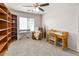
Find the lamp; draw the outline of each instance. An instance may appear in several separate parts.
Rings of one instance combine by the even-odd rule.
[[[35,12],[39,12],[39,8],[37,7],[32,10]]]

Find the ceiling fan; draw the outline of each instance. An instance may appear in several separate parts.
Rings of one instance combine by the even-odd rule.
[[[26,7],[34,7],[32,8],[37,9],[44,12],[45,10],[41,7],[49,6],[49,3],[45,3],[41,4],[37,3],[33,3],[35,4],[32,4],[32,6],[23,6]]]

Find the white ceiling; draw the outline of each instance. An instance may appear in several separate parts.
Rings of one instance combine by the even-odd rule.
[[[23,7],[26,6],[32,6],[32,3],[6,3],[7,6],[12,9],[25,12],[38,14],[43,14],[47,11],[45,9],[49,6],[41,7],[46,11],[42,12],[43,11],[36,12],[32,11],[33,7]],[[29,10],[31,11],[28,11]]]
[[[32,13],[32,9],[34,8],[32,7],[23,7],[26,6],[32,6],[33,3],[6,3],[7,6],[12,9],[19,11],[25,12],[38,14],[42,14],[46,13],[48,9],[55,8],[57,6],[65,6],[63,7],[68,6],[79,6],[79,3],[50,3],[49,6],[41,7],[46,11],[42,12],[43,11],[35,12],[33,11]],[[31,11],[27,11],[30,10],[31,10]]]

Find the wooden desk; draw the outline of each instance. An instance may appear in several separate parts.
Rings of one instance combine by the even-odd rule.
[[[60,40],[62,41],[62,46],[61,47],[62,49],[67,48],[67,40],[68,34],[69,33],[65,32],[61,35],[55,34],[56,39],[56,43],[59,39]]]
[[[62,50],[65,48],[67,48],[67,42],[68,36],[68,32],[62,32],[62,34],[59,34],[60,31],[53,31],[53,35],[54,35],[52,39],[49,39],[51,35],[51,33],[50,35],[51,30],[48,35],[48,42],[51,42],[49,41],[54,40],[54,45],[57,46],[57,42],[60,40],[62,45],[61,46]]]

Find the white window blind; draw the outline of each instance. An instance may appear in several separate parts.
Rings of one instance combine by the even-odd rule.
[[[33,18],[29,18],[29,29],[32,31],[34,31],[34,19]]]
[[[19,20],[19,30],[27,30],[34,31],[34,18],[30,18],[20,17]]]
[[[22,30],[26,30],[27,28],[27,18],[21,17],[20,16],[19,22],[19,26],[20,24],[19,29]]]

